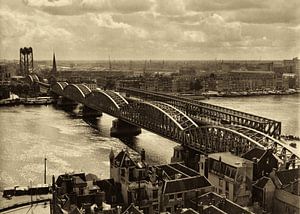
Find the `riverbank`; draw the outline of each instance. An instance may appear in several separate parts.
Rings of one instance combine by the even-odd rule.
[[[15,98],[11,98],[0,100],[0,107],[3,106],[8,106],[25,105],[46,105],[51,104],[54,102],[53,98],[49,97],[39,97],[29,98],[25,98],[13,97]]]
[[[237,91],[223,92],[211,91],[205,92],[200,95],[202,95],[209,98],[210,97],[239,97],[256,96],[275,95],[292,95],[300,92],[294,89],[289,89],[287,90],[272,90],[266,91],[268,90],[264,90],[258,91],[260,90],[254,91]]]

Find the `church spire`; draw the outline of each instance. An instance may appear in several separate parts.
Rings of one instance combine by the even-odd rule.
[[[52,73],[55,74],[57,73],[56,61],[55,57],[55,53],[53,53],[53,60]]]

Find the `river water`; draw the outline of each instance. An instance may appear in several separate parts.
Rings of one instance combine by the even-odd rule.
[[[176,143],[144,130],[139,136],[129,139],[122,140],[110,137],[110,127],[114,118],[105,114],[96,120],[97,126],[97,130],[80,118],[72,116],[67,112],[57,109],[52,106],[17,106],[15,107],[4,107],[0,108],[0,190],[7,186],[22,185],[28,186],[30,181],[34,184],[43,183],[44,158],[47,157],[47,181],[50,182],[51,176],[61,174],[67,172],[85,172],[92,173],[101,178],[109,178],[109,163],[108,158],[111,148],[116,152],[127,146],[133,150],[140,151],[143,147],[146,151],[146,160],[152,164],[159,164],[168,163],[173,153],[173,148]],[[274,96],[258,97],[236,98],[215,98],[204,101],[209,103],[220,105],[282,121],[283,134],[300,135],[298,119],[300,101],[298,95],[293,96]]]

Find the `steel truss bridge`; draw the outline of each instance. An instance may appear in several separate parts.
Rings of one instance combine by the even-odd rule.
[[[265,149],[272,149],[273,153],[287,166],[291,166],[300,165],[300,152],[296,149],[279,140],[281,123],[279,122],[257,116],[220,107],[202,103],[179,97],[127,88],[121,89],[134,96],[145,99],[146,100],[134,99],[128,99],[116,92],[108,90],[102,90],[98,89],[92,92],[85,84],[69,84],[65,82],[58,82],[51,86],[51,91],[57,95],[82,104],[91,109],[103,112],[122,120],[128,123],[145,129],[175,141],[189,148],[205,154],[209,153],[230,151],[240,155],[255,147]]]

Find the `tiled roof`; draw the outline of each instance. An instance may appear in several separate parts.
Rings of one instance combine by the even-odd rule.
[[[197,212],[193,209],[191,208],[189,208],[183,211],[181,211],[181,214],[199,214],[199,212]]]
[[[121,214],[143,214],[143,212],[138,209],[134,204],[132,204]]]
[[[262,189],[266,185],[269,180],[271,180],[271,179],[267,177],[263,177],[258,180],[257,181],[254,185],[255,186]]]
[[[139,160],[140,158],[141,157],[137,154],[131,153],[127,150],[122,150],[115,158],[115,163],[118,167],[131,166],[137,166],[139,168],[145,167],[145,164]]]
[[[203,210],[203,214],[228,214],[225,212],[213,205],[210,205]]]
[[[285,170],[281,171],[277,171],[276,174],[276,175],[280,181],[283,186],[287,185],[295,181],[300,178],[300,168],[296,168],[296,169]]]
[[[189,168],[182,164],[178,163],[174,163],[169,165],[172,167],[173,167],[178,170],[182,172],[187,175],[192,177],[193,176],[198,176],[199,174],[198,172],[190,168]]]
[[[75,184],[86,184],[86,183],[81,177],[77,176],[73,176],[73,177]]]
[[[191,177],[174,180],[166,181],[165,182],[163,190],[163,194],[169,194],[179,192],[184,192],[186,191],[198,189],[211,186],[211,185],[207,179],[203,176],[194,176],[196,177]]]
[[[253,213],[247,210],[235,203],[213,192],[209,192],[200,196],[196,199],[195,199],[194,203],[205,205],[213,205],[223,211],[223,212],[231,214],[232,213],[246,214],[250,214]]]
[[[74,177],[79,177],[84,181],[86,181],[86,178],[85,173],[71,173],[69,174],[65,174],[59,175],[56,181],[56,185],[60,187],[64,181],[69,180],[70,180]]]
[[[133,166],[134,164],[134,163],[130,157],[130,156],[126,150],[122,150],[115,158],[115,162],[118,167],[127,165],[128,166]]]
[[[254,148],[250,150],[241,156],[244,158],[252,161],[254,157],[255,158],[260,159],[264,154],[266,151],[263,149],[258,148]]]
[[[174,164],[170,164],[155,166],[155,168],[158,168],[162,170],[163,171],[163,175],[166,175],[169,180],[173,180],[178,179],[177,176],[180,175],[180,178],[184,178],[191,177],[199,176],[200,174],[196,171],[185,166],[185,165],[178,163],[172,163]]]

